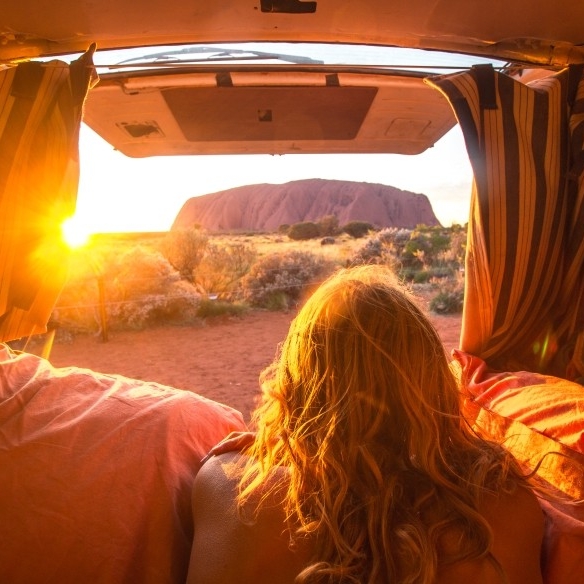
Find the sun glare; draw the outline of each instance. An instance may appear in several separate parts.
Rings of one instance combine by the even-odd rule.
[[[89,241],[90,233],[86,226],[73,216],[65,220],[62,225],[62,236],[67,245],[74,249],[84,245]]]

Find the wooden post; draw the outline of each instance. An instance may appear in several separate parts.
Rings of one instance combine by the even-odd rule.
[[[108,329],[107,316],[105,304],[105,297],[104,280],[102,275],[96,272],[98,286],[99,300],[99,307],[101,327],[101,335],[103,343],[108,341]]]

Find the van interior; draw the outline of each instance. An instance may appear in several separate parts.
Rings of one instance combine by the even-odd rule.
[[[23,0],[5,5],[0,12],[0,196],[3,251],[0,255],[0,333],[4,341],[43,331],[56,294],[66,276],[58,263],[40,271],[33,266],[39,241],[54,241],[58,223],[74,210],[79,169],[77,152],[80,123],[84,122],[112,146],[129,157],[224,154],[381,153],[416,155],[435,145],[456,123],[460,126],[474,175],[469,213],[464,307],[458,369],[470,384],[479,366],[488,369],[489,390],[496,391],[499,410],[479,390],[469,404],[469,415],[483,434],[506,443],[528,466],[540,452],[561,452],[562,457],[547,457],[534,471],[555,488],[580,500],[584,495],[584,409],[582,400],[584,364],[584,3],[568,1],[493,0],[485,5],[461,0],[362,0],[358,3],[329,0],[226,0],[221,3],[143,0],[63,1]]]

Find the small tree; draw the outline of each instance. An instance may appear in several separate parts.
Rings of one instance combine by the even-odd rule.
[[[161,245],[161,251],[172,266],[180,273],[181,277],[191,282],[193,281],[193,272],[201,261],[205,253],[208,242],[208,237],[205,231],[197,228],[183,229],[170,231],[164,239]]]

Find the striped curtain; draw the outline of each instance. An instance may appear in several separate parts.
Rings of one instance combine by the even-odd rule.
[[[525,84],[486,65],[479,65],[466,72],[432,78],[428,82],[443,93],[451,104],[462,129],[474,174],[468,230],[465,295],[460,348],[483,359],[494,369],[538,371],[567,378],[584,376],[584,194],[584,86],[581,68],[566,69],[554,75]]]
[[[59,61],[45,63],[29,62],[0,69],[0,342],[44,332],[55,301],[67,276],[68,251],[62,241],[60,229],[63,220],[74,213],[77,192],[79,167],[78,140],[83,104],[89,87],[97,79],[91,58],[96,47],[92,46],[86,54],[70,65]]]

